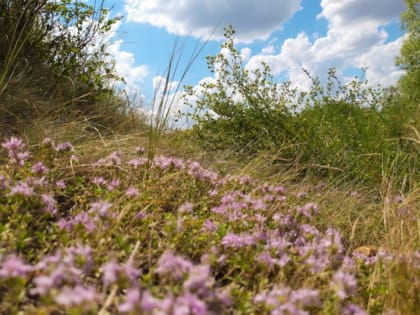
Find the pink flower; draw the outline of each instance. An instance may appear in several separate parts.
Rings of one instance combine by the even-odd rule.
[[[57,211],[56,207],[56,203],[57,203],[53,196],[49,194],[41,194],[41,200],[44,202],[45,206],[45,211],[55,215]]]
[[[44,296],[48,294],[52,288],[54,288],[57,284],[56,277],[43,275],[41,275],[34,278],[33,282],[36,286],[29,291],[33,295],[39,295]]]
[[[68,226],[72,227],[73,225],[78,223],[84,226],[87,231],[90,232],[94,231],[96,228],[97,218],[93,218],[86,212],[80,212],[75,216],[73,220],[67,221],[66,227]]]
[[[20,258],[13,254],[8,256],[7,256],[5,260],[4,259],[0,265],[0,278],[11,278],[24,277],[30,272],[34,270],[34,267],[30,265],[26,265]]]
[[[55,144],[53,140],[52,139],[47,137],[48,138],[44,138],[42,142],[43,145],[53,148],[55,147]]]
[[[184,214],[185,213],[192,213],[193,207],[194,205],[193,204],[189,202],[186,202],[182,204],[178,209],[178,213]]]
[[[134,168],[136,168],[147,163],[147,158],[142,157],[140,158],[136,158],[128,161],[127,164],[133,167]]]
[[[74,149],[73,145],[69,142],[62,142],[64,143],[59,143],[56,147],[56,151],[59,152],[63,152],[68,151],[66,152],[74,151]]]
[[[216,225],[212,220],[208,219],[203,223],[202,230],[204,231],[213,232],[217,230],[217,226]]]
[[[312,215],[317,214],[318,214],[319,210],[318,206],[316,203],[310,202],[301,207],[299,207],[297,208],[297,212],[302,215],[310,218]]]
[[[94,287],[85,288],[85,287],[78,285],[73,288],[66,286],[63,288],[55,298],[56,303],[65,306],[80,306],[82,305],[89,306],[93,303],[97,303],[99,296]]]
[[[211,276],[210,271],[210,265],[199,265],[191,267],[187,280],[183,283],[184,290],[187,290],[189,292],[194,292],[201,296],[205,296],[209,294],[210,288],[214,285],[214,280]]]
[[[34,195],[34,189],[27,184],[29,183],[20,181],[15,186],[10,188],[10,194],[11,196],[16,195],[20,195],[25,197],[29,197]]]
[[[17,164],[21,166],[23,166],[26,159],[30,156],[30,152],[23,152],[24,145],[23,140],[15,137],[11,137],[10,139],[5,141],[2,145],[8,152],[9,159],[12,164]]]
[[[56,187],[61,189],[65,189],[66,187],[66,185],[64,181],[62,180],[58,180],[56,183]]]
[[[304,288],[296,290],[292,290],[286,287],[274,287],[270,292],[266,292],[258,294],[254,298],[254,302],[258,303],[262,303],[270,307],[272,310],[271,314],[308,314],[303,310],[307,307],[319,305],[319,296],[318,291]]]
[[[136,188],[131,186],[132,187],[127,188],[126,192],[125,193],[126,196],[131,198],[135,198],[135,197],[139,196],[139,192]]]
[[[136,288],[131,288],[127,290],[127,291],[124,302],[118,306],[118,311],[124,313],[131,313],[136,312],[140,314],[141,312],[140,301],[141,303],[140,296],[140,291]]]
[[[115,283],[117,281],[118,277],[118,273],[120,269],[120,266],[114,261],[116,260],[110,260],[112,261],[106,263],[102,268],[103,276],[103,281],[105,286],[108,286]]]
[[[36,162],[32,167],[32,172],[36,174],[44,174],[48,172],[48,168],[41,162]]]
[[[112,260],[104,265],[102,268],[103,274],[103,281],[105,286],[108,286],[118,281],[129,281],[134,287],[137,283],[137,280],[140,274],[139,270],[137,268],[133,267],[131,263],[127,263],[124,265],[120,265],[115,262],[115,260]]]
[[[172,299],[170,298],[166,298],[163,301],[154,297],[150,292],[146,290],[146,291],[143,292],[141,299],[141,309],[145,312],[151,312],[156,309],[164,310],[169,309],[172,303]]]
[[[95,202],[91,203],[90,210],[89,208],[89,213],[92,213],[102,218],[110,217],[109,216],[109,210],[112,206],[112,204],[108,202],[104,201],[97,201],[99,202]]]
[[[113,191],[114,189],[120,185],[120,180],[118,179],[113,179],[108,183],[107,188],[109,191]]]
[[[230,248],[228,247],[236,248],[236,249],[248,246],[255,244],[255,241],[252,235],[248,233],[244,233],[236,234],[231,232],[227,234],[226,234],[221,241],[221,244],[225,247]]]
[[[102,185],[107,185],[107,181],[102,177],[94,177],[92,181],[92,183],[93,183],[99,186]]]
[[[336,289],[337,295],[341,300],[346,298],[356,293],[357,289],[357,281],[353,274],[339,270],[334,274],[331,282],[331,286]]]
[[[183,278],[184,274],[188,272],[193,266],[191,262],[187,260],[180,256],[174,255],[172,251],[166,250],[158,260],[158,266],[155,271],[158,275],[168,275],[176,280],[180,280]]]
[[[188,315],[192,314],[197,315],[207,315],[208,313],[207,307],[206,303],[193,294],[185,293],[185,294],[177,298],[174,303],[173,308],[173,315]]]
[[[344,307],[343,311],[343,315],[366,315],[369,314],[365,311],[359,306],[355,304],[350,304],[345,307]]]
[[[23,142],[23,140],[12,136],[11,138],[2,143],[2,147],[9,151],[10,152],[15,152],[22,151],[25,145]]]

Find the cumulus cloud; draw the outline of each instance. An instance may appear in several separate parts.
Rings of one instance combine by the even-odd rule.
[[[333,0],[322,0],[321,5],[323,9],[322,13],[318,16],[319,18],[324,17],[335,24],[343,24],[344,26],[349,23],[373,22],[379,24],[386,24],[391,20],[399,16],[399,13],[405,8],[403,0],[343,0],[339,1]]]
[[[122,40],[117,40],[109,46],[108,50],[114,58],[116,63],[115,67],[118,75],[122,77],[126,81],[127,85],[132,87],[137,85],[143,82],[144,78],[148,75],[148,69],[146,65],[135,66],[135,57],[133,53],[122,50],[121,46],[123,42]]]
[[[232,24],[237,32],[236,37],[240,42],[251,42],[258,39],[266,40],[273,31],[281,29],[284,22],[294,15],[300,8],[301,0],[262,0],[258,1],[248,0],[186,0],[182,1],[174,0],[150,0],[146,1],[138,0],[126,0],[125,7],[128,21],[143,23],[147,23],[159,27],[163,27],[169,32],[178,35],[191,35],[198,38],[205,38],[209,36],[218,24],[223,25]],[[214,38],[219,39],[223,38],[223,29],[218,27],[213,36]]]
[[[402,38],[387,43],[388,35],[384,28],[389,23],[396,19],[404,8],[403,0],[345,0],[341,1],[329,0],[321,0],[322,12],[317,16],[328,21],[328,33],[324,36],[311,39],[306,33],[301,33],[294,38],[290,38],[285,41],[278,52],[273,52],[273,47],[267,46],[261,53],[250,58],[247,67],[251,69],[258,67],[263,60],[271,67],[275,75],[285,73],[293,83],[302,88],[309,88],[310,82],[302,70],[303,67],[312,74],[322,76],[326,74],[329,68],[334,67],[338,69],[339,73],[350,67],[367,67],[367,76],[372,84],[381,84],[386,86],[394,83],[402,73],[394,64],[402,43]]]
[[[107,51],[111,55],[111,60],[115,62],[115,68],[117,75],[123,78],[126,84],[125,88],[129,95],[143,97],[140,93],[140,85],[148,75],[149,71],[147,65],[136,65],[135,55],[132,53],[122,49],[123,40],[114,40],[117,36],[118,30],[121,24],[121,21],[119,21],[113,25],[111,31],[107,33],[102,42],[106,43]]]

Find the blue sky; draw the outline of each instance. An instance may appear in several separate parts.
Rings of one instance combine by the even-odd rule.
[[[392,85],[403,72],[395,67],[395,58],[399,52],[404,37],[399,24],[399,17],[405,6],[403,0],[206,0],[131,0],[117,1],[107,0],[105,6],[113,6],[112,15],[123,15],[123,20],[114,27],[109,50],[115,59],[118,73],[126,79],[130,91],[135,91],[149,100],[153,94],[153,86],[156,76],[163,74],[175,41],[186,41],[185,57],[188,58],[193,47],[208,36],[219,22],[219,26],[189,73],[184,83],[196,86],[202,80],[212,80],[211,75],[207,69],[205,56],[219,53],[224,26],[232,24],[236,30],[237,48],[242,51],[246,67],[252,70],[264,61],[268,64],[279,81],[289,79],[295,85],[303,89],[308,87],[309,81],[301,69],[305,68],[313,75],[325,76],[329,68],[335,67],[344,80],[358,73],[357,69],[367,68],[366,76],[371,84]]]

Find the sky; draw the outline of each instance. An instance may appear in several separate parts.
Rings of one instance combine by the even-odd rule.
[[[272,73],[279,82],[290,80],[293,85],[303,89],[308,88],[310,83],[302,68],[306,69],[314,76],[326,77],[329,68],[335,67],[339,75],[344,81],[360,73],[359,69],[366,68],[366,79],[373,85],[389,86],[395,83],[403,72],[395,66],[395,59],[399,53],[404,37],[399,20],[400,14],[405,8],[404,0],[186,0],[123,0],[119,1],[107,0],[104,6],[112,8],[112,15],[123,17],[112,29],[108,50],[116,61],[116,70],[126,81],[128,91],[150,101],[158,78],[163,75],[175,43],[185,42],[184,56],[185,60],[189,58],[194,47],[209,39],[183,82],[196,87],[202,81],[215,79],[208,70],[205,56],[218,54],[223,40],[223,28],[231,23],[236,31],[235,37],[236,47],[241,51],[246,69],[258,68],[263,60],[270,66]]]

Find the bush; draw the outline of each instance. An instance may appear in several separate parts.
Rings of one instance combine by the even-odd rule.
[[[296,91],[291,90],[289,83],[282,86],[274,84],[268,65],[264,65],[262,70],[249,71],[244,69],[240,54],[234,46],[234,30],[230,27],[225,31],[226,41],[221,47],[226,53],[207,57],[210,71],[214,73],[216,78],[215,82],[205,82],[201,84],[200,91],[196,91],[191,87],[186,87],[186,99],[188,104],[196,109],[190,116],[196,123],[193,127],[193,131],[201,143],[212,149],[226,149],[241,150],[248,155],[252,156],[260,149],[279,146],[285,141],[295,136],[292,120],[292,113],[286,103]]]
[[[199,89],[186,88],[186,102],[195,107],[195,111],[190,115],[195,122],[192,128],[192,133],[198,143],[208,150],[233,150],[246,160],[253,158],[261,151],[274,151],[280,157],[276,160],[285,167],[298,165],[305,174],[311,173],[317,176],[341,176],[346,180],[356,180],[364,182],[381,182],[386,161],[393,160],[405,152],[412,151],[403,139],[405,124],[405,120],[400,121],[398,113],[399,101],[392,89],[385,90],[379,87],[371,87],[365,79],[356,77],[344,85],[337,77],[334,68],[329,71],[326,84],[322,84],[319,78],[314,78],[305,70],[312,82],[309,92],[300,92],[292,87],[291,81],[280,84],[274,82],[270,69],[266,64],[262,64],[260,69],[252,71],[245,69],[239,51],[234,47],[233,30],[230,26],[226,31],[226,42],[222,44],[222,53],[208,57],[209,68],[215,75],[216,80],[202,83]],[[418,165],[411,157],[410,165]],[[406,175],[401,173],[401,178]]]
[[[0,0],[0,92],[0,108],[1,114],[0,129],[18,129],[33,118],[53,116],[63,119],[78,117],[88,117],[88,118],[109,116],[125,110],[124,102],[112,101],[114,95],[110,83],[118,80],[113,68],[113,64],[106,61],[107,55],[104,44],[101,40],[117,20],[108,18],[108,10],[103,7],[103,2],[92,5],[79,1],[62,0],[58,1],[37,0],[33,1],[14,1]]]

